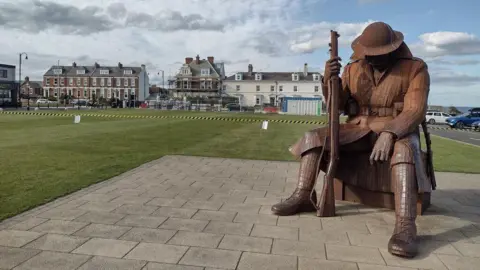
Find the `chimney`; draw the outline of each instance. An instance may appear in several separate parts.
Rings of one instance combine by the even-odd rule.
[[[141,66],[141,70],[144,71],[146,70],[146,67],[143,63]]]
[[[119,61],[118,66],[120,69],[123,68],[123,64],[120,62]]]
[[[193,60],[193,58],[192,57],[188,57],[186,58],[185,59],[185,64],[187,64],[187,65],[191,63]]]
[[[308,65],[306,62],[304,65],[304,76],[305,78],[308,74]]]
[[[196,60],[196,64],[199,64],[200,62],[200,58],[198,54],[197,53]]]
[[[208,56],[207,58],[209,62],[213,65],[214,63],[214,57],[212,56]]]
[[[74,67],[78,67],[77,66],[76,62],[73,62],[72,66]]]
[[[29,82],[29,76],[26,76],[24,80],[25,82]]]
[[[253,72],[253,66],[254,65],[250,64],[248,66],[248,75],[251,76],[252,76]]]
[[[98,68],[101,66],[96,62],[95,63],[95,67]]]

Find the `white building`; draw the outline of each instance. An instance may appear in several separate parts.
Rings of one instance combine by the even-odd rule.
[[[17,90],[18,85],[15,81],[15,69],[16,67],[12,65],[0,64],[0,106],[14,102],[17,97],[18,88]]]
[[[305,63],[303,72],[253,72],[253,67],[250,63],[248,67],[248,72],[240,72],[225,79],[223,85],[223,95],[238,97],[239,103],[243,106],[268,105],[275,106],[281,106],[282,102],[285,97],[319,97],[323,99],[321,84],[322,75],[318,72],[308,72],[308,65]]]

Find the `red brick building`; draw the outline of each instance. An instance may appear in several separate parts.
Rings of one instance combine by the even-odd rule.
[[[44,74],[43,85],[43,97],[54,97],[58,98],[65,94],[73,98],[86,99],[98,98],[102,97],[108,99],[113,98],[117,98],[121,100],[136,100],[143,101],[149,94],[149,80],[144,64],[140,67],[130,67],[124,66],[120,63],[116,66],[102,66],[96,62],[94,66],[78,66],[75,62],[70,66],[53,66]]]

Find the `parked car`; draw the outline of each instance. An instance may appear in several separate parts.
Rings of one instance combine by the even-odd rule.
[[[441,112],[434,112],[430,111],[426,113],[426,120],[428,124],[446,124],[446,119],[452,116],[448,114]]]
[[[46,99],[37,99],[36,104],[46,104],[50,103],[50,101]]]
[[[446,120],[447,124],[451,127],[458,128],[473,127],[474,122],[480,121],[480,108],[474,108],[476,109],[472,109],[467,113],[462,114],[458,116],[452,117],[447,118]]]

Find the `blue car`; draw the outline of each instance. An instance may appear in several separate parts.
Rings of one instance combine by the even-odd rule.
[[[474,122],[472,125],[472,128],[476,131],[480,131],[480,121],[476,121],[478,122]]]
[[[466,127],[473,127],[473,123],[480,121],[480,108],[477,108],[469,110],[469,112],[456,116],[447,118],[446,121],[447,125],[448,125],[453,128],[457,128],[462,129]]]

